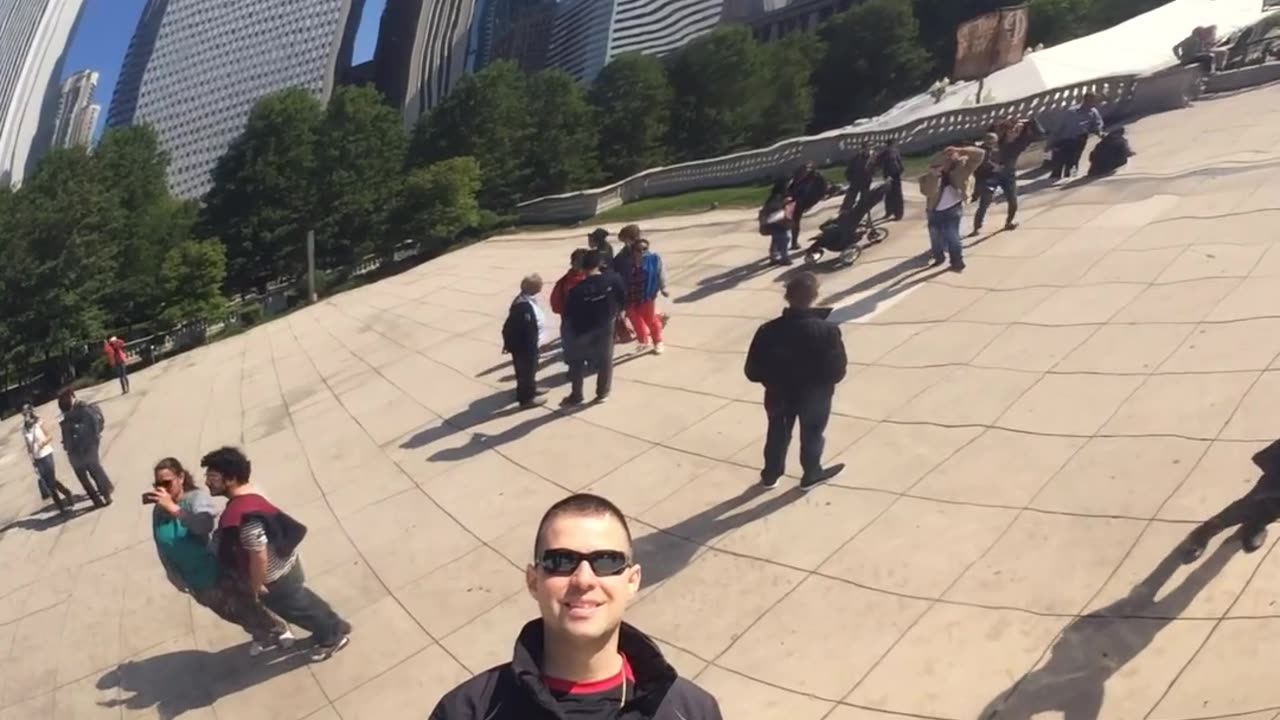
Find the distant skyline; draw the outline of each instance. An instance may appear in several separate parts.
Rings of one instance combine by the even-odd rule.
[[[93,70],[101,74],[95,100],[103,108],[94,131],[95,140],[101,133],[119,73],[132,36],[147,0],[86,0],[76,35],[71,39],[63,69],[61,81],[81,70]],[[353,54],[353,62],[359,63],[372,58],[376,42],[379,21],[387,0],[366,0]]]

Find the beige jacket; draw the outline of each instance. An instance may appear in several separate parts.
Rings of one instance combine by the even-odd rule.
[[[980,147],[967,147],[958,149],[961,159],[950,171],[951,185],[961,192],[963,204],[972,194],[972,185],[974,173],[984,160],[987,151]],[[919,177],[919,189],[927,201],[927,211],[934,211],[940,198],[941,186],[940,178],[929,171]],[[932,158],[930,162],[931,167],[942,163],[946,160],[942,152]]]

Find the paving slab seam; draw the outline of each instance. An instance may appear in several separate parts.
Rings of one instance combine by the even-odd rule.
[[[440,644],[438,639],[434,637],[418,619],[416,616],[409,612],[400,599],[391,589],[369,562],[363,551],[355,542],[339,518],[337,524],[347,541],[351,546],[361,561],[381,586],[388,596],[392,598],[402,612],[413,621],[424,634],[428,638],[437,644],[446,655],[461,667],[467,667],[448,648]],[[329,392],[336,397],[336,395],[329,383],[328,379],[323,376],[315,366],[313,359],[306,349],[298,339],[293,327],[293,316],[287,319],[287,328],[293,336],[294,340],[300,347]],[[330,697],[328,692],[316,676],[313,666],[307,665],[307,669],[314,683],[320,688],[322,694],[326,699],[329,705],[332,709],[334,703],[338,698],[334,698]],[[293,414],[291,410],[288,412],[289,426],[294,436],[300,447],[305,447],[302,439],[293,420]],[[274,344],[274,337],[268,335],[272,349],[271,364],[276,376],[277,385],[281,387],[280,382],[279,369],[275,359]],[[304,451],[302,454],[313,483],[315,482],[315,473],[309,455]],[[336,518],[338,517],[326,494],[321,490],[321,496],[332,515]],[[288,401],[281,391],[281,398],[288,408]],[[352,689],[352,692],[359,687],[371,682],[373,678]],[[473,534],[469,529],[465,530],[479,541],[480,539]],[[401,663],[397,663],[387,670],[398,666]],[[364,430],[363,424],[359,426]],[[333,708],[336,713],[337,708]],[[395,466],[399,469],[399,465]],[[399,470],[403,473],[403,469]]]

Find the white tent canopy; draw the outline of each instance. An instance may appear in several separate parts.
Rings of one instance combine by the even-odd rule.
[[[1171,49],[1197,26],[1216,25],[1219,39],[1259,21],[1272,10],[1263,12],[1261,0],[1176,0],[1106,30],[1028,55],[1023,61],[993,74],[986,80],[982,98],[985,104],[1011,101],[1053,88],[1067,86],[1105,76],[1148,73],[1177,64]],[[974,105],[977,82],[964,82],[950,86],[940,103],[927,93],[904,101],[883,115],[856,123],[859,129],[869,130],[895,126],[935,113]]]

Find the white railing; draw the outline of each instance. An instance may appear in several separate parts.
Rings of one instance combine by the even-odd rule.
[[[996,120],[1014,115],[1038,117],[1046,127],[1053,127],[1057,115],[1078,104],[1086,93],[1097,93],[1104,116],[1109,119],[1139,115],[1181,107],[1196,95],[1200,78],[1194,69],[1176,68],[1147,76],[1123,75],[1101,78],[1045,91],[1009,102],[945,111],[883,130],[834,132],[785,140],[765,148],[648,170],[605,187],[534,199],[518,205],[519,222],[529,224],[579,222],[624,203],[649,197],[678,194],[697,190],[766,182],[806,161],[822,167],[845,163],[864,141],[877,145],[894,138],[904,154],[925,153],[945,145],[978,137]]]

